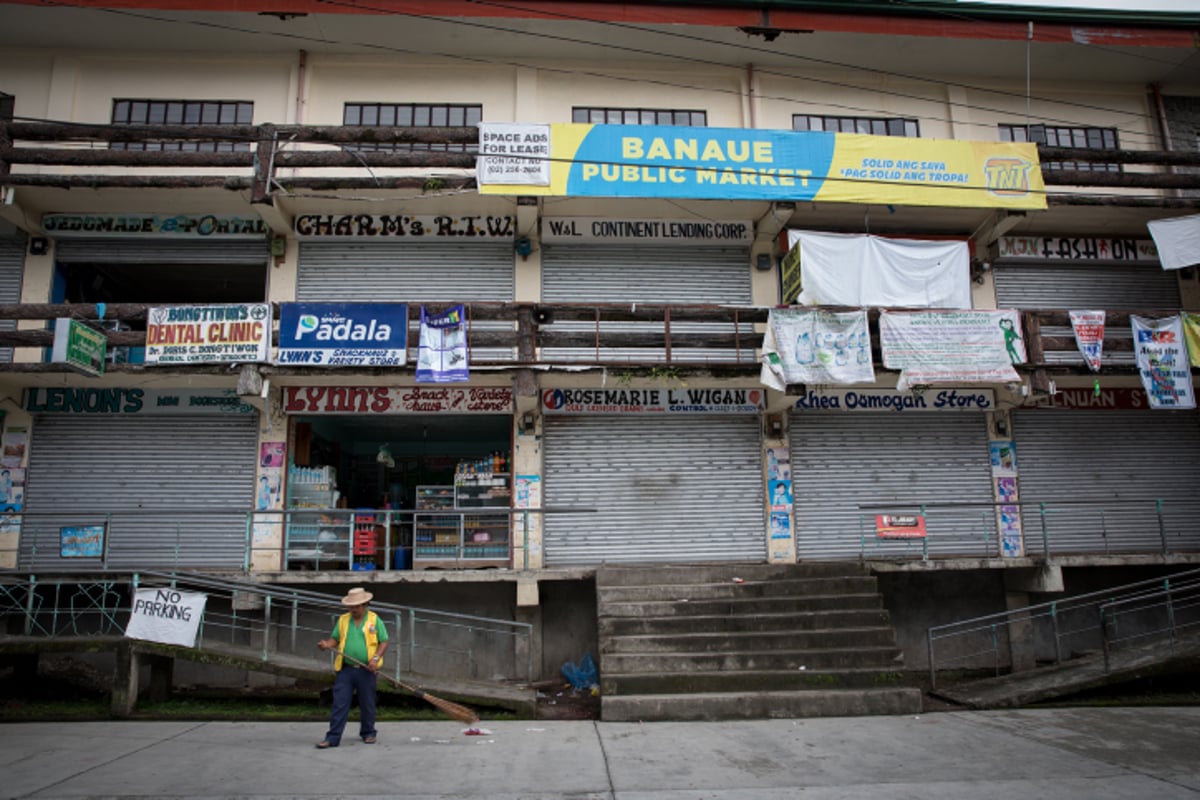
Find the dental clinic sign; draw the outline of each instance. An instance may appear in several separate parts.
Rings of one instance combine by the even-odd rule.
[[[404,366],[406,362],[408,309],[406,304],[390,303],[286,303],[280,305],[280,321],[277,363],[343,367],[370,366]]]

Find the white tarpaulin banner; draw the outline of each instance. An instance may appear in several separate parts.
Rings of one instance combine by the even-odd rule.
[[[545,124],[500,123],[479,123],[480,137],[477,164],[477,175],[481,183],[497,183],[509,185],[549,186],[551,169],[550,126]]]
[[[167,588],[153,589],[139,589],[136,593],[129,623],[125,632],[126,637],[194,648],[199,625],[205,609],[206,595],[201,593],[183,592]]]
[[[1096,311],[1069,311],[1070,318],[1076,341],[1079,350],[1090,370],[1094,372],[1100,372],[1101,366],[1103,343],[1105,330],[1106,312],[1102,310]]]
[[[1137,362],[1143,386],[1149,398],[1151,409],[1192,409],[1196,407],[1188,353],[1185,341],[1181,316],[1176,316],[1160,319],[1152,319],[1130,315]]]
[[[1147,226],[1155,243],[1160,262],[1164,270],[1179,269],[1200,263],[1200,214],[1148,222]]]
[[[801,305],[872,306],[964,309],[972,307],[968,244],[964,241],[937,241],[883,238],[864,234],[843,234],[788,230],[788,249],[799,247],[802,290],[796,302]]]
[[[866,310],[835,312],[813,309],[773,309],[770,315],[764,340],[761,382],[782,392],[788,384],[808,383],[835,384],[874,383],[874,377],[869,329]]]
[[[960,310],[954,311],[902,312],[882,312],[880,316],[880,336],[884,367],[902,370],[896,389],[903,391],[914,385],[1018,382],[1019,378],[1012,365],[1026,361],[1025,349],[1021,337],[1018,312],[1014,310]]]

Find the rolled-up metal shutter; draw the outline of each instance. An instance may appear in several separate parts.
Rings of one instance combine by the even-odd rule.
[[[583,303],[710,304],[749,305],[752,301],[749,249],[741,248],[701,247],[653,247],[620,245],[562,246],[546,245],[542,254],[542,301],[549,303]],[[608,361],[661,359],[666,355],[662,350],[602,348],[598,359]],[[595,348],[543,348],[543,358],[550,360],[587,361],[598,360]],[[679,334],[733,331],[732,326],[715,323],[672,323],[671,332]],[[687,359],[720,362],[737,361],[739,354],[733,350],[699,349],[687,352]],[[661,332],[664,326],[651,323],[611,323],[601,326],[607,332]],[[590,323],[554,322],[556,329],[575,331],[593,330]],[[749,336],[739,356],[745,361],[754,362],[754,336]]]
[[[156,264],[265,264],[269,256],[269,243],[266,239],[234,240],[211,240],[159,241],[151,238],[135,239],[80,238],[56,241],[54,253],[55,260],[64,263]]]
[[[1178,281],[1174,274],[1151,266],[1076,264],[1049,261],[1040,263],[996,264],[994,274],[997,308],[1086,310],[1094,309],[1127,310],[1178,309],[1181,305]],[[1083,364],[1082,356],[1075,351],[1047,352],[1047,362],[1054,364]],[[1113,365],[1134,363],[1133,353],[1105,348],[1105,361]],[[1042,326],[1042,336],[1074,336],[1070,326]],[[1132,338],[1131,330],[1126,326],[1120,330],[1110,327],[1106,332],[1107,340]]]
[[[986,421],[983,414],[957,413],[896,414],[803,412],[791,415],[790,438],[795,532],[798,559],[879,557],[920,555],[927,544],[930,555],[994,556],[999,552]],[[876,534],[875,514],[918,514],[924,508],[928,540],[879,539]]]
[[[15,304],[20,303],[23,275],[26,244],[24,234],[10,237],[0,237],[0,303]],[[0,362],[7,363],[12,362],[12,347],[2,347],[0,351]],[[16,320],[0,320],[0,330],[5,331],[16,330]]]
[[[1162,552],[1165,542],[1168,550],[1200,548],[1198,488],[1200,484],[1200,417],[1194,412],[1117,410],[1093,411],[1018,410],[1014,414],[1013,426],[1026,553],[1045,553],[1041,524],[1044,517],[1049,553]]]
[[[34,417],[30,444],[21,539],[21,566],[41,569],[98,564],[98,559],[60,557],[61,528],[103,524],[108,519],[108,567],[126,569],[158,567],[211,568],[242,568],[247,536],[247,513],[253,506],[257,440],[257,414],[224,417],[202,416],[172,416],[133,418],[102,415],[83,417],[50,415]]]
[[[648,416],[548,416],[545,420],[544,453],[544,504],[551,509],[596,509],[592,512],[545,514],[544,551],[546,566],[660,562],[758,562],[766,559],[760,432],[758,416],[702,416],[670,419]]]

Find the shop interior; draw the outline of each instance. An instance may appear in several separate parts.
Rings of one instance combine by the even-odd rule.
[[[348,509],[346,514],[324,515],[317,523],[334,523],[318,530],[317,558],[307,559],[303,542],[308,517],[293,512],[289,550],[289,568],[345,569],[340,563],[308,563],[336,556],[344,562],[347,545],[353,545],[352,569],[411,568],[451,568],[455,566],[502,566],[489,562],[507,560],[508,513],[484,521],[504,525],[504,530],[487,529],[473,517],[412,513],[450,507],[483,505],[510,508],[511,477],[512,417],[508,415],[320,415],[292,419],[289,441],[287,509],[326,508]],[[355,532],[347,523],[356,517],[364,529],[375,523],[374,547]],[[400,512],[386,517],[391,526],[386,539],[394,552],[385,555],[384,509]],[[486,555],[482,563],[465,555]],[[440,522],[446,527],[434,531],[429,525]]]

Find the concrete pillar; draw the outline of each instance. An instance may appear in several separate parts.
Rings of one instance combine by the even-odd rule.
[[[520,638],[515,639],[514,658],[523,671],[524,665],[529,663],[531,672],[528,677],[529,681],[541,680],[543,668],[542,661],[543,656],[542,611],[539,601],[538,585],[536,580],[522,581],[517,583],[517,604],[515,618],[517,622],[531,624],[531,629],[528,642]]]
[[[1028,593],[1005,591],[1006,609],[1016,612],[1009,617],[1008,634],[1012,672],[1028,671],[1036,667],[1036,648],[1033,635],[1033,626],[1027,614],[1020,611],[1030,604]]]
[[[123,642],[116,647],[111,704],[111,713],[116,717],[127,717],[131,715],[136,705],[139,683],[139,658],[133,651],[131,643]]]

